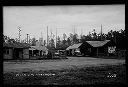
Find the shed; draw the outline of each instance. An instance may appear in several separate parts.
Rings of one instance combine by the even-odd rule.
[[[29,59],[29,49],[30,45],[25,43],[20,43],[16,42],[12,43],[13,42],[7,43],[4,42],[3,45],[4,50],[4,54],[2,55],[4,55],[4,59]]]
[[[42,46],[44,45],[40,46],[31,46],[29,49],[30,55],[33,56],[40,56],[47,55],[48,51],[49,50],[45,47],[47,46]]]
[[[66,50],[72,49],[76,49],[80,47],[82,44],[83,43],[77,43],[79,44],[75,44],[73,45],[68,47]]]
[[[67,55],[70,55],[75,56],[77,52],[80,52],[80,46],[84,43],[77,43],[79,44],[75,44],[71,46],[70,46],[66,49],[67,53]]]

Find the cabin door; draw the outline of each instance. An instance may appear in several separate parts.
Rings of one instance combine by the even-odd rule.
[[[23,57],[23,51],[24,50],[18,48],[14,49],[14,58],[17,59],[22,59]]]

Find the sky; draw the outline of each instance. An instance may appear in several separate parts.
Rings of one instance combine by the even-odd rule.
[[[28,36],[25,34],[29,34],[31,39],[32,38],[35,37],[36,39],[40,39],[38,38],[41,37],[41,32],[44,39],[46,39],[47,35],[47,26],[48,28],[49,34],[50,36],[51,32],[56,35],[56,29],[57,31],[57,35],[61,36],[61,38],[63,33],[65,33],[68,37],[70,33],[74,33],[74,28],[76,33],[79,35],[81,34],[86,35],[94,29],[95,29],[98,34],[101,30],[101,23],[102,25],[103,33],[106,33],[111,30],[116,30],[125,29],[125,5],[123,4],[119,5],[75,5],[49,6],[4,6],[3,9],[3,31],[4,35],[6,35],[12,38],[18,38],[18,27],[21,27],[21,39],[24,39]]]

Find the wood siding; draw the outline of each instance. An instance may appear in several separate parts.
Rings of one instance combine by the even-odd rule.
[[[3,53],[4,59],[13,59],[13,50],[11,48],[7,48],[3,50],[9,50],[9,54],[4,53],[4,55]]]
[[[29,59],[29,49],[23,49],[23,59]]]

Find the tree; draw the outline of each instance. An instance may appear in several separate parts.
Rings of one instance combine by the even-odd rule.
[[[17,42],[13,39],[9,39],[8,42],[10,43],[14,43]]]
[[[36,38],[32,38],[32,46],[35,46],[36,44]]]
[[[107,39],[111,40],[113,36],[112,33],[112,31],[109,31],[106,36],[106,40]]]
[[[73,43],[78,43],[79,42],[78,38],[78,34],[74,34],[73,37]]]
[[[5,42],[9,42],[7,41],[11,38],[5,35],[3,35],[3,41]]]
[[[67,41],[66,40],[62,40],[62,44],[65,45]]]
[[[71,44],[71,42],[69,36],[67,40],[68,46],[72,45]]]
[[[126,48],[125,45],[126,41],[125,30],[123,31],[124,30],[120,30],[118,31],[113,31],[113,39],[112,40],[116,43],[117,47],[117,48],[121,49],[125,49]]]
[[[44,47],[46,44],[46,40],[44,40]]]
[[[75,44],[73,42],[73,34],[71,32],[69,38],[71,42],[71,45]]]
[[[63,36],[63,40],[64,40],[68,37],[67,36],[64,32]]]
[[[59,47],[61,42],[60,37],[58,35],[57,42],[57,47]]]
[[[19,41],[18,38],[15,38],[15,41],[18,42]]]
[[[94,28],[93,31],[92,35],[93,37],[92,38],[93,40],[97,40],[97,34]]]
[[[55,44],[54,39],[51,39],[49,45],[50,45],[50,49],[55,49]]]

